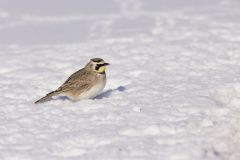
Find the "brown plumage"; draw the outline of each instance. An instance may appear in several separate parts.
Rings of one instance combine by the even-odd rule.
[[[109,64],[104,62],[103,60],[99,58],[94,58],[96,59],[91,59],[90,61],[85,67],[74,73],[56,90],[47,94],[47,95],[35,102],[36,103],[41,103],[45,102],[49,100],[54,96],[56,96],[61,95],[66,96],[72,100],[79,100],[83,99],[94,98],[104,87],[106,82],[106,78],[105,69],[102,73],[95,69],[98,68],[95,66],[100,65],[100,64],[104,66],[109,65]]]

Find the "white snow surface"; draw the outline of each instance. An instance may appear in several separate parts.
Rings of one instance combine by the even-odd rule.
[[[180,160],[240,160],[240,20],[240,2],[236,0],[130,0],[50,0],[37,1],[25,0],[18,1],[0,0],[0,83],[1,87],[0,102],[0,160],[7,160]],[[107,69],[108,82],[103,93],[93,100],[87,100],[76,102],[72,102],[64,98],[57,98],[46,103],[37,105],[33,102],[60,86],[71,74],[84,66],[92,57],[100,57],[112,64]]]

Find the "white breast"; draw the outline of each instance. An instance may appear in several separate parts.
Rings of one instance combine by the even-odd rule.
[[[81,94],[77,97],[75,98],[78,100],[86,99],[90,99],[94,98],[101,93],[104,88],[106,84],[106,81],[105,76],[100,78],[102,78],[100,81],[87,91]],[[100,76],[102,76],[101,74]]]
[[[94,98],[99,94],[101,93],[105,86],[105,83],[100,83],[94,86],[90,89],[84,93],[79,96],[79,99],[89,99]]]

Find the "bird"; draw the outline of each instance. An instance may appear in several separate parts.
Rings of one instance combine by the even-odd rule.
[[[72,74],[59,88],[47,94],[42,98],[36,101],[35,104],[40,103],[42,103],[51,100],[53,96],[65,96],[69,98],[69,99],[73,101],[77,101],[87,99],[92,99],[94,98],[101,93],[104,88],[106,84],[107,79],[106,74],[106,66],[110,65],[111,64],[105,62],[102,58],[92,58],[85,66],[85,67]]]

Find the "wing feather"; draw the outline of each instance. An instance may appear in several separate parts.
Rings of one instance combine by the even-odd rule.
[[[55,91],[60,92],[66,92],[76,90],[80,91],[81,90],[87,89],[91,86],[90,85],[92,82],[93,81],[92,76],[90,76],[88,75],[92,73],[90,72],[82,69],[74,73]]]

